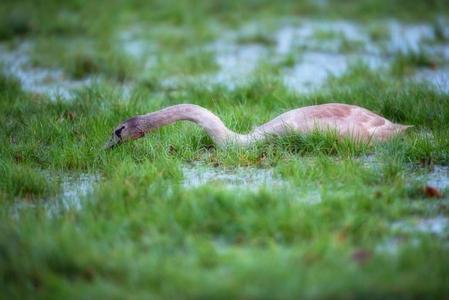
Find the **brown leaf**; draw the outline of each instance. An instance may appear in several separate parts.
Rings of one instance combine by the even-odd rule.
[[[177,149],[174,145],[170,144],[169,147],[168,151],[170,155],[175,155],[177,153]]]
[[[23,156],[21,154],[17,153],[15,155],[15,161],[18,162],[22,162],[23,160]]]
[[[76,112],[70,111],[66,113],[67,118],[70,120],[74,120],[77,116]]]
[[[382,197],[383,195],[382,191],[378,191],[380,190],[374,192],[374,197],[378,199]]]
[[[426,185],[428,186],[425,186],[423,191],[425,195],[426,196],[430,198],[442,198],[443,196],[442,192],[440,191],[436,188],[432,186]]]

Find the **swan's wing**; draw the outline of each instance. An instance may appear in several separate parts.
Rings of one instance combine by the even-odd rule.
[[[317,129],[320,130],[334,130],[343,136],[350,136],[354,138],[369,141],[373,139],[383,140],[388,138],[397,133],[404,131],[408,126],[393,123],[387,119],[377,114],[359,106],[337,103],[326,104],[304,107],[292,110],[282,114],[270,121],[256,128],[255,132],[259,133],[281,135],[292,130],[303,133],[307,133]]]

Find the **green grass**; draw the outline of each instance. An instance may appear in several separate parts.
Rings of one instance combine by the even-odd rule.
[[[390,33],[388,29],[388,27],[383,24],[374,24],[369,27],[368,31],[369,37],[370,35],[371,40],[376,41],[384,41],[389,39],[390,37]]]
[[[436,69],[439,64],[438,58],[431,55],[422,50],[417,51],[413,51],[405,53],[401,53],[396,55],[393,62],[391,66],[391,71],[393,75],[399,76],[410,75],[419,68],[423,68]]]
[[[374,71],[362,64],[353,64],[343,76],[329,79],[319,91],[309,94],[298,94],[286,88],[279,76],[283,68],[291,68],[298,62],[301,53],[287,53],[278,63],[267,60],[233,90],[219,83],[208,85],[188,80],[175,87],[164,85],[164,80],[173,76],[208,76],[218,70],[213,52],[204,47],[227,31],[252,21],[271,22],[280,16],[343,17],[367,20],[391,16],[391,8],[403,7],[397,17],[409,20],[431,20],[436,13],[442,13],[441,2],[401,1],[351,1],[322,8],[310,2],[213,2],[185,3],[168,1],[142,2],[59,2],[43,0],[1,3],[0,14],[5,17],[11,9],[21,12],[0,23],[0,36],[12,45],[25,38],[35,41],[31,54],[35,65],[60,68],[71,78],[97,76],[104,79],[78,90],[70,101],[25,92],[17,81],[9,75],[0,74],[0,215],[0,299],[113,298],[198,299],[243,298],[270,299],[447,298],[449,294],[449,258],[446,238],[431,234],[393,230],[391,224],[405,219],[449,216],[447,190],[443,199],[427,198],[416,175],[423,172],[420,166],[449,165],[449,97],[427,85],[408,81],[404,69],[426,66],[423,56],[397,58],[400,72]],[[193,124],[185,122],[165,127],[137,141],[106,151],[100,149],[117,124],[133,115],[145,113],[178,103],[195,103],[214,111],[233,131],[246,132],[289,109],[328,102],[341,102],[360,105],[399,123],[414,125],[405,135],[382,144],[362,145],[339,139],[333,134],[290,135],[269,140],[244,149],[215,147],[209,137]],[[254,192],[245,186],[235,189],[213,184],[190,188],[183,185],[183,167],[192,163],[228,170],[241,167],[269,169],[292,190],[262,188]],[[84,198],[82,210],[70,209],[52,216],[39,203],[59,200],[64,187],[64,176],[78,173],[99,174],[99,180]],[[154,58],[154,64],[147,68],[140,59],[127,55],[118,41],[121,33],[140,24],[136,38],[155,43],[156,49],[144,54]],[[256,33],[236,42],[273,46],[270,36]],[[318,192],[321,202],[311,204],[291,196],[296,190],[298,195]],[[11,207],[22,201],[36,203],[36,207],[11,212]],[[390,240],[398,240],[395,254],[378,249]],[[132,84],[128,95],[124,97],[120,86],[123,82]],[[373,30],[372,39],[384,39],[382,29]],[[377,160],[374,164],[365,163],[371,156]]]
[[[445,27],[444,23],[440,20],[436,20],[433,24],[433,32],[436,40],[440,42],[446,42],[449,40],[449,36],[447,32],[445,31]]]
[[[259,29],[255,31],[246,32],[240,33],[237,37],[236,42],[243,45],[248,44],[258,44],[268,46],[273,46],[277,43],[273,37],[272,32],[266,28],[265,27],[263,31]]]
[[[14,138],[16,142],[2,147],[2,159],[16,174],[7,173],[2,189],[5,200],[30,194],[36,197],[46,196],[53,188],[42,181],[37,169],[101,172],[103,178],[81,212],[69,211],[51,219],[38,212],[23,212],[16,222],[6,215],[2,220],[3,277],[8,278],[2,290],[10,296],[22,297],[36,292],[44,299],[57,291],[65,295],[97,295],[123,297],[132,289],[138,295],[151,293],[167,298],[182,292],[187,297],[217,297],[226,290],[228,295],[258,297],[262,295],[283,296],[340,297],[348,292],[355,297],[363,296],[375,287],[380,295],[444,295],[447,272],[435,266],[446,263],[444,246],[439,239],[422,236],[420,247],[411,247],[406,241],[395,257],[371,250],[392,234],[387,227],[389,222],[416,212],[409,205],[411,196],[403,177],[405,163],[427,161],[446,163],[448,157],[447,106],[441,105],[446,98],[422,86],[405,85],[397,93],[396,84],[362,68],[355,68],[321,93],[300,97],[289,92],[276,80],[259,78],[232,92],[218,86],[212,89],[193,86],[186,88],[187,98],[216,111],[234,130],[245,131],[287,109],[297,106],[325,102],[329,99],[342,99],[368,107],[394,120],[417,126],[408,136],[374,147],[361,147],[348,142],[340,142],[331,135],[292,136],[263,143],[247,150],[210,148],[211,142],[199,129],[189,124],[179,124],[163,129],[149,137],[107,152],[98,150],[115,124],[128,116],[178,102],[186,95],[162,96],[135,95],[125,104],[114,91],[100,86],[85,90],[72,102],[53,102],[40,98],[30,102],[30,96],[21,92],[14,81],[2,77],[2,118],[9,121],[1,136],[4,141]],[[239,165],[275,167],[276,173],[297,186],[318,185],[322,192],[322,203],[315,205],[291,202],[286,196],[265,191],[244,193],[237,197],[230,191],[205,187],[191,190],[180,187],[182,163],[190,161],[233,167]],[[368,169],[353,159],[372,153],[385,158],[381,172]],[[352,258],[361,248],[371,253],[367,263],[358,263]],[[418,133],[425,128],[431,128],[435,138],[431,143]],[[421,284],[423,274],[432,279],[432,284]],[[317,292],[313,286],[327,286]],[[415,106],[403,105],[412,100]],[[343,88],[350,83],[353,89]]]

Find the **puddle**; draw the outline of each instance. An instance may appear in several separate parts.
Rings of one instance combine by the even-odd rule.
[[[311,92],[323,86],[323,85],[330,76],[338,77],[344,74],[351,64],[359,63],[363,63],[372,69],[379,69],[388,66],[388,64],[378,57],[370,55],[347,55],[335,53],[315,52],[306,52],[301,57],[301,62],[297,63],[292,69],[285,69],[283,79],[286,86],[293,90],[303,93]]]
[[[82,208],[82,204],[81,199],[94,190],[92,189],[95,183],[99,181],[99,176],[90,174],[82,174],[76,177],[66,177],[63,183],[63,191],[60,197],[60,203],[63,209],[74,209],[78,210]]]
[[[394,222],[390,225],[391,230],[398,234],[427,234],[432,235],[440,239],[449,239],[449,216],[441,215],[441,207],[446,207],[448,203],[446,199],[438,199],[438,201],[415,201],[408,204],[417,210],[428,213],[437,214],[433,217],[415,217]],[[420,182],[423,187],[427,185],[434,187],[441,191],[449,188],[449,166],[436,165],[429,171],[422,168],[417,169],[415,165],[409,165],[405,174],[406,183],[409,184]],[[397,254],[401,248],[410,246],[415,247],[419,246],[421,240],[411,237],[399,236],[389,238],[376,246],[376,251],[389,254]],[[374,155],[369,155],[360,159],[361,163],[366,167],[381,172],[382,170],[382,162]],[[423,170],[428,172],[423,174]]]
[[[275,35],[277,41],[277,45],[276,49],[278,54],[286,54],[297,49],[306,49],[310,51],[341,52],[341,41],[355,42],[359,42],[364,50],[370,46],[368,37],[364,31],[364,27],[356,23],[345,21],[308,20],[304,20],[297,26],[288,25],[280,28]]]
[[[360,23],[341,20],[289,19],[291,20],[280,20],[277,27],[272,34],[266,33],[270,43],[258,43],[256,39],[249,43],[239,43],[239,37],[248,32],[254,34],[267,32],[266,24],[258,23],[249,23],[234,31],[222,31],[220,39],[204,46],[206,50],[213,52],[220,71],[214,73],[163,79],[161,84],[169,88],[181,86],[185,83],[193,83],[208,86],[220,84],[232,89],[246,82],[257,69],[262,59],[269,59],[274,63],[287,54],[298,60],[294,65],[280,70],[280,75],[287,87],[302,93],[309,93],[321,88],[330,76],[340,76],[346,72],[351,64],[361,61],[374,70],[387,69],[396,53],[424,50],[443,60],[441,69],[435,70],[426,69],[418,71],[412,80],[427,81],[444,93],[449,93],[448,69],[449,59],[449,44],[436,43],[434,29],[431,24],[407,24],[392,20],[381,23]],[[25,90],[36,93],[47,94],[54,99],[58,96],[70,98],[72,90],[91,84],[92,79],[76,81],[68,79],[61,70],[32,67],[29,56],[30,42],[24,42],[15,49],[10,50],[6,45],[0,45],[0,56],[5,72],[17,77]],[[116,40],[125,54],[142,62],[145,71],[155,66],[159,50],[158,46],[142,36],[143,28],[135,26],[118,34]],[[377,40],[370,36],[371,26],[377,26],[384,31],[383,37]]]
[[[236,190],[245,191],[256,192],[260,190],[266,190],[270,192],[275,192],[280,196],[289,198],[293,200],[313,204],[321,203],[321,193],[320,189],[311,187],[297,187],[277,176],[273,173],[273,169],[266,169],[246,167],[239,167],[231,169],[214,168],[204,165],[185,165],[182,169],[184,177],[182,184],[184,188],[196,188],[204,185]]]
[[[420,240],[416,237],[401,236],[401,234],[424,234],[433,236],[439,239],[445,240],[449,239],[449,216],[439,215],[438,216],[425,218],[414,218],[397,221],[392,223],[390,227],[391,229],[397,236],[386,239],[375,247],[376,251],[396,256],[401,248],[408,247],[418,247],[420,244]],[[446,247],[449,247],[449,243],[446,243]]]
[[[358,27],[353,23],[341,21],[332,22],[322,21],[304,21],[298,26],[294,27],[289,25],[280,28],[272,37],[275,42],[274,53],[268,47],[257,44],[239,45],[232,41],[232,35],[228,39],[216,42],[212,48],[215,52],[220,71],[217,75],[213,76],[215,83],[223,83],[232,88],[241,83],[255,70],[262,58],[281,56],[291,53],[300,55],[299,61],[291,68],[285,68],[281,76],[288,87],[300,92],[309,92],[318,87],[327,79],[329,75],[340,76],[347,70],[349,64],[356,61],[363,61],[370,66],[375,67],[382,65],[381,60],[371,55],[347,55],[339,53],[341,35],[352,41],[361,41],[368,42]],[[329,31],[337,34],[336,39],[326,40],[315,40],[315,34],[321,31]],[[257,27],[257,24],[252,24],[252,27]],[[247,29],[248,25],[242,28]]]
[[[118,41],[123,49],[125,53],[136,58],[141,58],[150,48],[150,44],[146,41],[137,37],[137,34],[133,28],[129,30],[121,31],[118,37]]]
[[[390,35],[390,39],[387,47],[389,51],[394,52],[399,52],[406,53],[411,51],[413,52],[417,52],[422,49],[424,40],[429,40],[434,39],[434,32],[431,25],[427,24],[403,24],[396,21],[389,21],[388,26]]]
[[[49,199],[38,200],[31,202],[27,202],[19,198],[11,207],[11,214],[18,217],[20,212],[26,209],[43,208],[50,217],[55,216],[64,211],[72,209],[76,210],[80,210],[83,205],[82,201],[84,197],[93,191],[94,185],[99,180],[99,176],[85,173],[77,175],[63,176],[62,179],[62,190],[60,194]]]
[[[183,186],[191,188],[201,186],[205,184],[219,185],[232,188],[243,188],[252,190],[256,190],[267,187],[274,187],[283,185],[286,183],[281,179],[275,177],[272,169],[262,169],[246,167],[241,167],[230,169],[214,168],[203,165],[193,165],[189,166],[186,166],[182,169],[184,176]]]
[[[376,24],[385,27],[386,32],[384,40],[373,41],[369,33],[370,25],[344,21],[303,20],[297,25],[289,24],[282,26],[272,34],[274,43],[272,47],[261,44],[241,44],[237,42],[239,34],[248,31],[258,32],[264,26],[260,24],[250,24],[242,27],[239,31],[223,34],[223,38],[210,45],[208,49],[215,53],[217,63],[220,68],[218,73],[195,77],[206,84],[223,84],[232,89],[241,84],[257,69],[258,65],[263,58],[269,58],[275,60],[285,55],[293,55],[298,61],[294,66],[283,68],[280,75],[283,79],[287,87],[302,93],[309,93],[321,87],[331,75],[338,77],[345,73],[352,64],[361,62],[374,70],[386,70],[390,65],[395,54],[402,52],[418,51],[425,50],[439,57],[443,57],[447,62],[449,55],[449,45],[433,44],[426,44],[434,39],[434,34],[431,24],[403,24],[396,21],[390,21],[385,24]],[[416,75],[416,80],[427,80],[443,92],[448,92],[449,88],[446,69],[436,70],[424,70]],[[184,78],[189,82],[193,78]]]
[[[29,51],[30,53],[32,47],[30,42],[22,42],[14,49],[10,49],[5,45],[0,45],[0,59],[5,74],[14,76],[20,81],[22,88],[26,91],[39,94],[46,94],[53,100],[59,97],[69,100],[72,95],[71,91],[93,83],[91,78],[80,80],[71,80],[67,78],[62,70],[56,69],[50,69],[38,67],[33,67],[31,61]]]
[[[246,80],[257,67],[259,62],[268,52],[265,48],[259,45],[241,45],[227,44],[221,41],[214,44],[206,48],[208,50],[213,51],[219,70],[215,73],[196,75],[173,76],[162,80],[161,83],[165,88],[176,88],[180,86],[184,83],[193,83],[207,86],[218,85],[222,85],[231,90],[235,89],[238,85],[246,82]]]
[[[143,69],[148,70],[155,66],[157,61],[157,52],[158,48],[156,44],[151,43],[149,40],[139,37],[140,33],[137,27],[127,30],[123,31],[118,34],[117,42],[121,47],[124,53],[143,63]]]
[[[418,218],[406,220],[403,220],[395,222],[391,225],[391,229],[397,232],[408,233],[420,233],[431,234],[436,236],[440,238],[449,238],[449,217],[441,215],[436,217],[428,218]]]
[[[392,255],[396,255],[398,254],[400,249],[404,247],[417,247],[421,244],[420,243],[419,239],[415,238],[409,238],[409,239],[402,237],[392,237],[394,238],[389,238],[379,244],[375,247],[376,252]]]
[[[449,189],[449,166],[441,165],[434,165],[431,170],[426,168],[416,167],[418,166],[413,164],[409,164],[406,168],[406,172],[405,176],[409,184],[412,183],[419,182],[424,186],[428,185],[436,188],[441,191],[442,190]],[[383,163],[379,157],[375,155],[368,155],[360,158],[359,160],[364,167],[374,170],[377,172],[382,172]],[[431,133],[424,132],[424,134],[432,134]]]
[[[420,70],[413,76],[413,80],[420,82],[424,82],[428,83],[432,86],[438,91],[444,93],[449,94],[449,68],[442,68],[437,70],[425,69]]]
[[[421,181],[425,181],[427,185],[437,188],[439,190],[444,190],[449,188],[449,166],[447,166],[435,165],[429,173],[417,176],[417,179]]]
[[[251,74],[256,68],[261,58],[267,54],[267,50],[263,46],[257,45],[226,45],[220,42],[215,45],[216,53],[216,61],[220,69],[220,71],[213,77],[213,81],[217,83],[224,83],[233,88],[237,83]]]
[[[284,81],[287,87],[302,92],[309,92],[319,87],[330,75],[335,76],[340,76],[346,71],[348,63],[346,58],[344,55],[321,53],[305,53],[302,58],[302,62],[295,65],[292,70],[286,71],[287,74],[284,77]]]
[[[307,93],[311,92],[323,86],[323,85],[330,76],[339,77],[345,73],[352,64],[363,63],[371,69],[386,69],[389,64],[386,60],[379,56],[368,54],[345,54],[322,52],[305,52],[301,57],[300,62],[296,64],[291,68],[284,71],[283,79],[286,86],[298,92]]]
[[[361,62],[374,70],[387,69],[396,53],[404,53],[425,51],[443,59],[446,63],[449,59],[449,45],[429,45],[424,42],[434,40],[434,34],[431,24],[402,24],[396,21],[389,21],[386,27],[388,40],[375,42],[370,39],[366,25],[342,21],[303,21],[298,27],[286,26],[280,29],[276,34],[277,44],[277,53],[282,54],[301,52],[302,60],[292,68],[285,70],[284,81],[288,87],[298,91],[307,93],[320,88],[329,76],[340,76],[345,73],[350,65],[356,62]],[[418,72],[414,78],[418,81],[428,81],[437,89],[445,93],[449,93],[449,73],[446,67],[438,70],[425,69]],[[348,43],[356,43],[357,47],[345,54],[341,46],[344,41]]]

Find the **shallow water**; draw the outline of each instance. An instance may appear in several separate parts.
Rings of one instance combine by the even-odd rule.
[[[82,198],[92,192],[95,184],[99,180],[99,176],[85,173],[75,176],[71,176],[65,177],[63,183],[62,194],[57,198],[59,199],[63,209],[74,209],[78,210],[82,208]]]
[[[285,70],[284,80],[289,87],[300,92],[310,92],[320,88],[329,76],[340,76],[345,73],[351,64],[360,62],[375,70],[386,70],[391,63],[394,54],[416,52],[423,50],[443,59],[443,65],[449,62],[449,44],[434,44],[430,45],[425,42],[434,40],[434,34],[431,24],[403,24],[396,21],[389,21],[386,26],[388,39],[375,42],[370,39],[367,25],[343,21],[310,21],[303,21],[298,27],[289,25],[282,28],[277,32],[277,52],[282,55],[291,52],[301,52],[302,59],[291,68]],[[449,93],[448,69],[443,66],[437,70],[425,69],[419,70],[413,79],[419,82],[430,82],[436,89],[445,93]],[[346,53],[341,49],[344,40],[359,46]],[[317,38],[316,34],[320,32],[330,32],[336,36],[323,39]]]
[[[259,45],[237,45],[230,43],[228,44],[223,41],[218,42],[208,46],[206,49],[215,53],[215,60],[219,68],[219,72],[208,74],[175,76],[162,80],[162,84],[166,87],[173,88],[180,86],[184,83],[195,83],[207,86],[218,85],[222,85],[231,90],[235,89],[240,83],[245,83],[252,73],[257,67],[262,58],[266,56],[268,52],[267,49]]]
[[[407,246],[415,247],[419,246],[420,242],[418,239],[414,238],[410,239],[406,239],[402,237],[392,237],[394,238],[390,238],[386,239],[382,242],[375,246],[375,249],[377,252],[392,255],[397,255],[400,249]]]
[[[21,43],[14,49],[10,49],[5,45],[0,45],[0,59],[4,72],[17,78],[21,84],[22,88],[26,91],[39,94],[44,94],[50,96],[51,99],[55,99],[61,97],[68,100],[72,95],[73,90],[89,85],[93,82],[93,78],[87,78],[83,80],[69,80],[62,70],[37,67],[33,66],[31,61],[30,54],[32,47],[31,42],[26,41]]]
[[[228,189],[243,191],[256,192],[261,190],[265,190],[271,192],[275,192],[279,195],[284,196],[292,200],[314,204],[321,202],[321,192],[319,188],[315,187],[303,187],[296,186],[275,175],[272,169],[267,169],[248,167],[240,167],[229,169],[208,167],[207,165],[197,165],[187,165],[182,168],[184,179],[182,183],[183,187],[188,188],[196,188],[205,185]]]
[[[414,183],[419,182],[424,186],[428,185],[436,188],[441,191],[449,188],[449,166],[443,165],[434,165],[431,169],[418,167],[415,165],[410,164],[407,168],[406,173],[406,178],[408,183]],[[364,167],[369,168],[381,173],[383,163],[380,158],[375,155],[368,155],[360,158],[359,160]]]
[[[306,49],[309,51],[340,52],[341,43],[342,39],[346,39],[347,41],[362,42],[365,48],[370,41],[364,31],[364,27],[359,24],[352,22],[340,20],[335,21],[317,20],[304,20],[298,25],[287,25],[280,28],[275,35],[277,41],[277,45],[276,49],[278,54],[285,54],[296,49]],[[320,33],[326,35],[325,37],[320,37]]]
[[[227,45],[221,42],[216,44],[216,60],[220,70],[214,77],[213,80],[217,83],[225,83],[232,87],[241,80],[247,78],[256,68],[259,62],[263,56],[267,55],[267,51],[262,45]]]
[[[440,215],[435,217],[423,218],[416,218],[403,220],[395,222],[390,226],[393,231],[407,233],[420,233],[431,234],[441,238],[445,238],[449,237],[449,216]]]
[[[418,70],[412,79],[418,82],[424,82],[428,83],[432,86],[438,91],[444,93],[449,94],[449,68],[445,67],[434,70],[430,69],[424,69]]]
[[[27,209],[43,208],[48,215],[49,216],[56,216],[64,211],[72,209],[79,210],[83,208],[83,198],[93,191],[94,185],[99,181],[99,177],[100,176],[86,173],[75,175],[65,175],[61,176],[62,184],[62,188],[61,193],[48,199],[43,199],[35,200],[32,202],[28,202],[22,199],[17,199],[10,209],[11,214],[18,217],[20,212]],[[54,180],[54,177],[48,180]]]
[[[232,188],[247,188],[253,190],[257,190],[261,188],[278,186],[286,183],[280,179],[275,177],[272,169],[261,169],[249,167],[240,167],[231,169],[215,168],[204,165],[189,165],[182,168],[184,177],[183,186],[186,187],[197,187],[205,184],[214,185],[219,185]]]
[[[345,55],[313,52],[308,52],[303,55],[300,63],[297,63],[292,69],[285,72],[284,81],[287,87],[300,92],[310,92],[320,87],[326,80],[330,76],[340,76],[347,70],[348,64],[348,60]]]
[[[233,88],[237,85],[245,82],[248,76],[256,70],[262,59],[276,60],[284,55],[293,55],[297,61],[292,67],[287,67],[282,70],[280,75],[288,87],[298,92],[305,93],[313,92],[323,86],[329,76],[342,76],[353,63],[363,63],[373,70],[386,70],[390,65],[395,54],[402,53],[417,52],[423,50],[444,60],[443,65],[448,63],[449,58],[449,45],[443,44],[431,44],[434,37],[432,26],[428,24],[405,24],[392,20],[383,25],[387,32],[385,40],[373,41],[368,32],[369,25],[345,21],[302,20],[298,25],[288,24],[280,27],[273,35],[275,43],[274,51],[268,46],[258,44],[240,45],[235,42],[231,33],[227,37],[214,43],[212,49],[216,53],[217,61],[220,67],[218,74],[209,75],[210,83],[221,83]],[[443,66],[437,70],[425,69],[419,70],[413,79],[420,82],[427,81],[434,85],[437,89],[445,93],[449,92],[449,83],[446,68]],[[349,51],[342,50],[345,44],[349,44]],[[257,28],[258,24],[250,24],[250,28]],[[240,31],[247,31],[247,25]],[[233,36],[238,36],[239,30]]]
[[[387,70],[395,53],[409,53],[423,50],[442,60],[442,65],[435,69],[420,69],[410,78],[418,82],[428,82],[443,93],[449,93],[449,44],[432,42],[435,38],[433,27],[428,23],[407,24],[392,20],[379,24],[365,24],[340,20],[336,21],[304,19],[279,22],[279,27],[270,34],[264,31],[264,24],[250,23],[234,31],[222,31],[222,38],[203,47],[215,54],[216,63],[219,67],[219,72],[190,76],[178,76],[162,79],[162,84],[170,87],[179,86],[186,82],[208,85],[220,84],[232,89],[246,82],[257,69],[263,60],[275,62],[287,55],[293,55],[296,61],[293,66],[282,68],[279,75],[288,87],[301,93],[309,93],[321,88],[330,76],[342,76],[353,63],[361,62],[375,70]],[[54,99],[60,96],[67,99],[71,98],[72,90],[91,84],[94,79],[76,80],[69,79],[62,70],[33,67],[30,60],[31,42],[23,42],[13,50],[4,45],[0,45],[0,58],[3,64],[4,71],[17,77],[26,91],[48,95]],[[118,33],[117,42],[121,44],[124,53],[142,62],[146,71],[155,65],[159,47],[152,41],[144,38],[140,28],[136,27]],[[267,45],[256,43],[239,43],[238,38],[244,33],[248,35],[248,31],[266,34],[273,39],[274,45]],[[368,32],[371,26],[382,26],[386,32],[386,36],[378,40],[373,40]],[[344,50],[344,44],[350,44],[349,49]]]
[[[157,45],[148,40],[141,37],[142,33],[140,31],[138,27],[134,27],[127,30],[122,31],[118,34],[117,43],[121,45],[124,53],[130,56],[139,61],[145,71],[150,69],[156,65],[157,53],[158,49]]]
[[[449,217],[444,215],[437,215],[432,217],[416,217],[403,219],[394,222],[389,225],[392,232],[393,236],[386,239],[375,247],[375,250],[381,253],[386,253],[392,255],[396,255],[402,247],[418,247],[421,242],[419,238],[415,234],[430,235],[440,240],[447,241],[449,237]],[[432,211],[432,208],[429,207],[425,210]],[[447,247],[449,248],[449,243],[447,243]],[[409,237],[405,234],[411,235]]]
[[[418,180],[426,182],[427,185],[434,187],[440,190],[444,190],[449,188],[449,166],[447,166],[435,165],[430,172],[417,176]]]
[[[423,40],[430,40],[434,38],[434,33],[431,24],[405,24],[395,21],[390,21],[388,24],[390,38],[389,42],[387,46],[390,52],[400,52],[404,53],[411,52],[418,52],[423,46]]]

